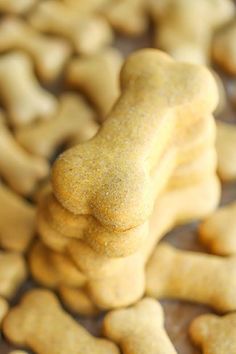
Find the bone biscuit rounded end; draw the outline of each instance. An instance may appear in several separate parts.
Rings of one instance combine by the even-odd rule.
[[[213,314],[208,314],[200,316],[193,320],[190,326],[189,332],[192,342],[198,347],[205,353],[214,354],[219,354],[227,352],[234,352],[236,347],[235,339],[236,331],[235,329],[236,319],[235,313],[231,313],[224,316],[217,316]]]
[[[153,299],[149,298],[144,298],[130,308],[112,311],[105,316],[103,327],[105,335],[118,344],[119,344],[122,349],[124,354],[136,354],[147,353],[151,354],[166,353],[176,354],[174,347],[167,335],[164,329],[164,315],[160,304]]]
[[[220,312],[226,312],[235,310],[236,306],[236,302],[233,294],[236,286],[235,275],[236,269],[235,267],[236,261],[235,257],[224,258],[207,254],[176,250],[172,247],[166,244],[161,244],[155,251],[148,263],[147,268],[147,294],[151,296],[155,296],[159,298],[173,298],[181,300],[196,302],[210,306]]]
[[[59,351],[70,352],[71,354],[84,353],[85,348],[95,354],[118,354],[119,350],[115,344],[107,340],[93,337],[89,332],[79,324],[67,313],[63,310],[57,298],[52,292],[46,290],[34,289],[25,294],[19,305],[11,310],[5,320],[3,327],[4,333],[8,340],[17,345],[24,346],[35,351],[36,349],[39,354],[55,354]]]

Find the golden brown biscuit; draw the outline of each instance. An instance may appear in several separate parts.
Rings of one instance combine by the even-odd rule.
[[[199,230],[199,236],[200,240],[212,253],[222,255],[232,255],[236,254],[236,202],[225,206],[217,210],[211,215],[200,225]]]
[[[236,314],[232,313],[221,317],[211,314],[203,315],[195,319],[192,323],[190,327],[190,335],[193,342],[195,344],[202,349],[202,354],[221,354],[232,353],[232,354],[236,352]]]
[[[236,180],[236,129],[233,125],[217,121],[217,134],[216,147],[218,158],[218,172],[221,179],[225,181]]]
[[[35,208],[25,200],[7,188],[0,182],[0,198],[2,205],[0,209],[0,244],[1,248],[8,250],[22,252],[26,251],[32,240],[34,236],[35,232]]]
[[[41,87],[36,79],[33,69],[32,63],[29,57],[22,52],[9,52],[0,58],[0,88],[2,101],[8,112],[12,124],[17,127],[27,124],[36,119],[45,119],[56,112],[57,106],[57,102],[54,96]]]
[[[58,289],[59,294],[64,306],[74,313],[83,316],[96,316],[99,314],[99,310],[94,304],[90,298],[89,298],[87,290],[84,288],[77,288],[69,287],[64,285],[60,285]]]
[[[8,354],[29,354],[27,352],[20,350],[15,350],[13,351],[12,351]]]
[[[153,0],[151,3],[151,12],[157,27],[155,40],[154,41],[154,46],[163,49],[176,59],[180,61],[191,62],[202,64],[208,64],[210,61],[211,47],[211,41],[215,30],[234,17],[235,10],[234,3],[230,0],[218,0],[213,2],[210,0],[200,0],[192,2],[188,0],[163,0],[157,1]],[[201,26],[199,26],[199,18],[201,18]]]
[[[221,66],[224,70],[228,72],[229,74],[236,75],[236,21],[235,19],[232,21],[218,32],[215,37],[213,43],[213,58],[217,64]]]
[[[88,96],[88,97],[94,104],[100,116],[101,121],[105,120],[106,116],[109,112],[118,97],[120,92],[119,81],[119,76],[121,67],[123,60],[121,53],[116,48],[107,48],[92,56],[79,57],[72,59],[68,67],[67,74],[67,79],[68,83],[75,87],[77,87]]]
[[[5,252],[1,251],[0,254],[0,296],[4,297],[8,299],[14,296],[16,292],[26,278],[27,272],[26,267],[26,263],[22,255],[16,253],[10,252]]]
[[[102,13],[114,29],[118,32],[125,35],[130,36],[138,36],[147,30],[148,25],[147,12],[147,4],[145,0],[110,0],[102,9]]]
[[[56,79],[62,71],[65,64],[71,53],[70,45],[63,39],[46,36],[38,32],[24,21],[19,18],[9,18],[2,19],[0,26],[0,53],[7,50],[18,49],[26,51],[33,58],[37,72],[40,78],[45,81],[51,81]]]
[[[106,337],[118,344],[121,348],[123,354],[175,354],[177,353],[168,337],[164,327],[164,314],[161,305],[156,300],[149,298],[144,298],[132,307],[127,309],[119,309],[108,313],[105,317],[103,325],[104,330],[103,331]]]
[[[66,210],[78,215],[91,215],[94,220],[94,231],[90,247],[97,247],[97,252],[109,252],[108,242],[112,239],[113,247],[109,256],[120,256],[133,252],[139,248],[145,238],[143,232],[145,223],[151,214],[155,199],[164,188],[177,163],[178,147],[174,146],[173,150],[169,148],[172,137],[182,133],[188,125],[192,124],[202,117],[208,116],[215,106],[217,101],[217,93],[215,83],[212,77],[205,68],[185,64],[177,63],[165,54],[155,50],[148,49],[140,51],[130,56],[122,70],[121,79],[123,93],[97,135],[90,142],[77,146],[61,155],[55,163],[52,172],[52,180],[53,190],[57,199]],[[119,245],[121,239],[126,240],[126,246],[123,254],[119,253]],[[209,95],[203,95],[206,85]],[[175,82],[175,89],[171,89],[171,82]],[[130,236],[130,246],[127,240],[127,232]],[[176,88],[178,84],[179,89],[176,97]]]
[[[32,13],[30,14],[29,19],[30,23],[37,29],[44,32],[58,35],[69,39],[75,48],[77,52],[85,54],[90,54],[94,53],[111,42],[113,38],[112,32],[107,22],[101,17],[92,12],[82,11],[77,11],[72,7],[67,6],[61,2],[52,0],[48,1],[41,1]]]
[[[10,341],[17,345],[26,346],[40,354],[55,354],[59,353],[82,354],[88,353],[99,354],[119,354],[118,348],[108,340],[95,338],[84,328],[80,325],[68,314],[62,309],[56,296],[48,290],[32,290],[26,294],[20,304],[11,310],[5,320],[3,328],[6,336]]]
[[[49,165],[47,161],[43,158],[34,156],[28,153],[17,143],[5,124],[4,117],[0,111],[0,147],[1,151],[0,160],[0,174],[7,182],[11,188],[20,194],[27,195],[31,193],[35,188],[38,182],[49,174]]]
[[[99,126],[96,122],[94,112],[81,96],[76,95],[72,93],[65,93],[60,97],[58,111],[50,120],[38,122],[18,129],[16,133],[16,138],[25,149],[34,154],[49,158],[55,154],[58,148],[67,143],[83,142],[93,137],[98,130]]]
[[[236,308],[235,292],[236,286],[236,258],[232,257],[224,258],[207,254],[178,250],[164,243],[157,247],[149,261],[147,267],[147,287],[146,291],[149,296],[153,296],[159,298],[172,298],[200,303],[211,306],[218,311],[223,312],[234,311]]]

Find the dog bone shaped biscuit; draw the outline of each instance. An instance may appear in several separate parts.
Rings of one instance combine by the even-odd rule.
[[[2,205],[0,212],[0,246],[4,249],[14,251],[22,252],[26,251],[30,243],[33,238],[35,230],[35,208],[25,200],[7,188],[0,182],[0,198]]]
[[[149,298],[144,298],[132,307],[127,309],[119,309],[108,313],[105,317],[103,325],[105,336],[116,343],[121,347],[123,354],[175,354],[177,353],[169,339],[164,328],[164,315],[160,304],[156,300]]]
[[[218,121],[217,124],[217,132],[216,147],[218,158],[218,173],[222,180],[226,181],[235,180],[236,178],[236,129],[233,125]]]
[[[236,314],[232,313],[221,317],[212,314],[208,314],[200,316],[194,320],[191,324],[190,329],[190,335],[192,340],[196,345],[202,349],[202,354],[219,354],[232,353],[232,354],[236,352]]]
[[[122,34],[129,36],[138,36],[142,34],[146,30],[148,26],[147,15],[147,7],[144,0],[112,0],[108,1],[107,5],[105,4],[101,11],[102,13],[114,29]]]
[[[22,255],[15,253],[9,252],[5,252],[1,251],[0,254],[0,296],[4,297],[8,299],[15,295],[15,293],[18,288],[23,282],[25,279],[27,274],[25,261]]]
[[[189,64],[176,63],[165,54],[155,50],[148,49],[136,53],[130,56],[122,70],[121,79],[123,93],[106,121],[95,138],[62,154],[55,163],[52,172],[52,183],[54,192],[59,202],[69,211],[75,214],[92,215],[101,225],[101,229],[108,229],[116,231],[126,231],[143,224],[151,214],[156,195],[153,191],[153,185],[159,191],[175,165],[175,161],[173,157],[174,151],[168,151],[164,158],[160,159],[173,134],[185,129],[187,116],[187,123],[195,121],[200,117],[208,115],[216,107],[217,93],[215,83],[210,74],[202,67],[196,67]],[[151,176],[159,163],[160,172],[156,176],[156,182]],[[207,86],[209,95],[202,94]]]
[[[16,133],[16,138],[25,149],[34,154],[49,158],[53,155],[58,148],[64,143],[71,142],[82,142],[90,139],[95,135],[99,127],[95,120],[95,116],[92,110],[80,96],[70,93],[68,93],[61,96],[59,100],[59,106],[57,114],[53,116],[50,120],[38,122],[34,124],[18,129]]]
[[[236,257],[224,258],[207,254],[182,251],[176,249],[164,243],[157,247],[147,266],[147,295],[154,296],[160,298],[172,298],[196,302],[211,306],[218,311],[223,312],[232,311],[236,309],[236,301],[234,296],[236,288]]]
[[[95,338],[89,333],[61,308],[58,300],[54,294],[46,290],[32,290],[26,294],[20,304],[9,312],[4,322],[4,333],[10,341],[18,345],[26,346],[40,354],[57,354],[61,353],[80,354],[90,353],[97,354],[119,354],[118,348],[108,340]]]
[[[201,241],[212,253],[222,255],[231,255],[236,254],[236,202],[231,204],[217,210],[211,215],[200,225],[199,230],[199,237]]]
[[[27,124],[32,121],[39,118],[46,118],[54,113],[57,107],[56,99],[51,94],[40,87],[34,75],[32,64],[28,56],[21,52],[11,52],[1,57],[0,62],[0,86],[2,99],[9,113],[12,124],[16,127]]]
[[[41,1],[29,17],[30,22],[36,29],[65,37],[71,41],[77,51],[84,54],[91,54],[95,52],[112,41],[113,37],[110,27],[105,20],[94,13],[89,13],[82,11],[77,11],[73,7],[71,8],[60,2],[53,0],[48,1]]]
[[[231,74],[236,75],[236,44],[235,40],[236,36],[236,21],[234,20],[226,26],[220,31],[217,34],[214,39],[213,44],[213,58],[217,64],[221,66],[224,70]]]
[[[123,59],[119,51],[114,48],[108,48],[92,56],[72,59],[68,67],[67,74],[67,80],[72,86],[77,87],[83,91],[94,104],[100,115],[100,120],[103,121],[118,97],[120,89],[119,86],[119,75]]]
[[[46,82],[51,81],[57,78],[61,72],[67,59],[68,59],[71,53],[71,49],[69,45],[65,40],[57,38],[50,38],[38,32],[24,21],[18,18],[4,18],[0,25],[0,52],[13,49],[18,49],[25,50],[33,58],[39,76]]]
[[[0,0],[0,12],[5,12],[15,14],[20,14],[24,13],[30,9],[37,1],[38,0]]]
[[[36,185],[39,181],[47,176],[49,172],[49,166],[46,160],[42,159],[44,158],[34,156],[26,152],[15,140],[6,126],[4,121],[4,117],[0,111],[0,148],[2,152],[0,156],[0,174],[8,183],[15,191],[21,194],[26,195],[30,193],[34,190]]]
[[[153,14],[154,20],[157,24],[157,29],[155,41],[155,46],[164,50],[176,59],[180,61],[191,62],[202,64],[208,64],[210,60],[210,49],[211,41],[214,31],[232,18],[235,12],[234,4],[229,0],[218,0],[213,3],[211,0],[202,0],[191,2],[187,0],[165,0],[157,1],[153,0],[151,6],[151,10]],[[199,17],[202,21],[202,26],[199,28]]]

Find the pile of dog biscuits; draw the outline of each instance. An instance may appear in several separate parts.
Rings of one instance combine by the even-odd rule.
[[[236,6],[232,0],[162,0],[0,0],[0,179],[0,327],[2,334],[0,345],[0,354],[66,354],[194,354],[194,345],[204,354],[236,354],[236,201],[219,207],[225,188],[235,188],[236,174],[236,128],[231,122],[235,119],[236,65]],[[166,327],[164,310],[175,301],[181,312],[183,302],[205,307],[201,316],[189,321],[189,337],[193,345],[179,346],[170,328]],[[181,231],[175,241],[161,240],[174,229],[191,223],[201,250],[196,253],[194,245],[187,250],[181,249]],[[99,336],[95,336],[82,324],[89,317],[93,328],[98,321],[103,324]],[[139,44],[149,37],[151,46]],[[230,121],[227,113],[230,106],[233,113]]]

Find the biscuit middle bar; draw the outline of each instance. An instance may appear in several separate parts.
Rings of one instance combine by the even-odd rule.
[[[121,94],[97,135],[89,141],[72,148],[63,153],[54,164],[52,172],[52,192],[42,198],[38,210],[38,228],[42,243],[72,260],[78,269],[86,277],[86,288],[93,302],[100,308],[113,308],[131,304],[143,295],[145,282],[144,271],[145,265],[157,241],[177,223],[204,217],[213,211],[218,204],[220,193],[219,181],[216,176],[215,133],[215,125],[212,114],[217,104],[218,96],[214,79],[208,70],[201,66],[175,62],[167,55],[157,50],[147,49],[132,54],[126,61],[121,72]]]

